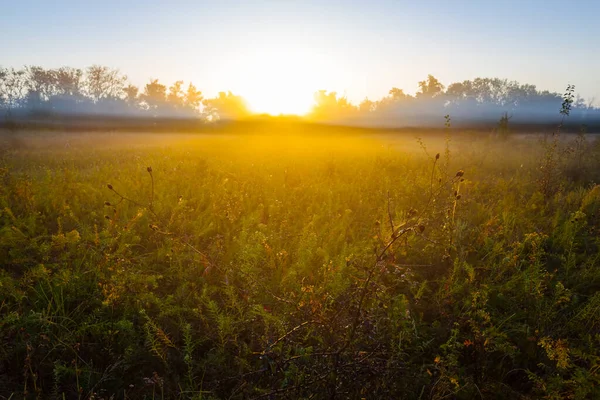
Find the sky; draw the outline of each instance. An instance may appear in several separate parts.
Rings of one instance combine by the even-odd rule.
[[[366,98],[379,99],[394,86],[414,94],[419,81],[432,74],[446,84],[478,77],[498,77],[536,85],[542,89],[563,92],[568,83],[576,84],[576,93],[600,106],[600,1],[509,0],[497,1],[372,0],[368,1],[258,0],[233,1],[133,0],[76,1],[72,0],[0,0],[0,65],[7,67],[37,65],[50,68],[64,66],[83,67],[99,64],[117,68],[127,75],[132,83],[142,86],[153,77],[169,84],[177,80],[192,81],[207,97],[228,90],[245,97],[256,112],[300,112],[309,110],[316,89],[336,91],[357,103]]]

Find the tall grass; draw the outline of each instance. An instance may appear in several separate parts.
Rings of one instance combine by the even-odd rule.
[[[74,137],[66,147],[59,137],[23,139],[22,146],[4,149],[0,170],[0,394],[6,398],[183,399],[261,398],[594,398],[599,396],[600,280],[599,264],[600,190],[597,186],[599,143],[583,136],[575,144],[561,139],[555,142],[566,162],[556,165],[561,190],[544,191],[539,161],[546,152],[535,140],[513,134],[499,142],[487,137],[451,134],[449,116],[443,137],[422,135],[420,142],[409,136],[255,136],[225,135],[219,137],[161,136],[105,139],[102,135]],[[569,179],[568,167],[577,165],[578,179]]]

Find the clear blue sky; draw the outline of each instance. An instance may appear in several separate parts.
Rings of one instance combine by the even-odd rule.
[[[313,90],[326,89],[346,93],[351,100],[358,101],[365,97],[380,98],[394,85],[414,93],[418,81],[430,73],[447,83],[481,76],[507,78],[562,92],[567,83],[573,83],[584,98],[596,97],[596,104],[600,104],[600,0],[565,1],[541,0],[405,1],[247,0],[243,1],[123,0],[88,1],[60,0],[0,0],[0,65],[7,66],[40,65],[46,67],[70,66],[83,67],[96,63],[118,68],[127,74],[133,83],[140,85],[152,77],[171,82],[177,79],[192,81],[209,96],[228,88],[242,94],[250,81],[255,87],[273,74],[276,90],[285,91],[288,82]]]

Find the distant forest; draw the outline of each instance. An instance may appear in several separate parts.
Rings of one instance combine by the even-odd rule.
[[[52,121],[56,119],[85,118],[172,119],[192,119],[197,122],[212,122],[220,120],[242,119],[251,115],[242,97],[230,92],[220,92],[215,98],[206,98],[194,84],[177,81],[169,85],[152,78],[142,89],[131,84],[119,70],[93,64],[85,70],[67,67],[48,69],[36,66],[27,66],[21,69],[0,67],[0,122],[23,121]],[[479,78],[444,85],[430,74],[426,79],[420,82],[418,92],[413,96],[396,87],[392,88],[387,96],[375,101],[366,99],[357,105],[335,92],[321,90],[315,93],[313,109],[307,118],[315,121],[364,126],[398,127],[403,126],[438,126],[443,123],[445,115],[450,115],[454,124],[462,125],[495,123],[503,117],[515,124],[552,124],[559,120],[563,94],[538,89],[533,85],[495,78]],[[568,124],[600,126],[600,109],[578,96],[574,98]]]

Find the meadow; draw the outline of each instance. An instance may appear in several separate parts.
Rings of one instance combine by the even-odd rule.
[[[600,185],[600,143],[590,135],[535,136],[462,133],[449,128],[443,132],[356,132],[340,128],[310,132],[268,130],[250,135],[235,131],[209,135],[27,132],[3,133],[0,148],[0,398],[5,399],[322,399],[477,399],[600,399]]]

